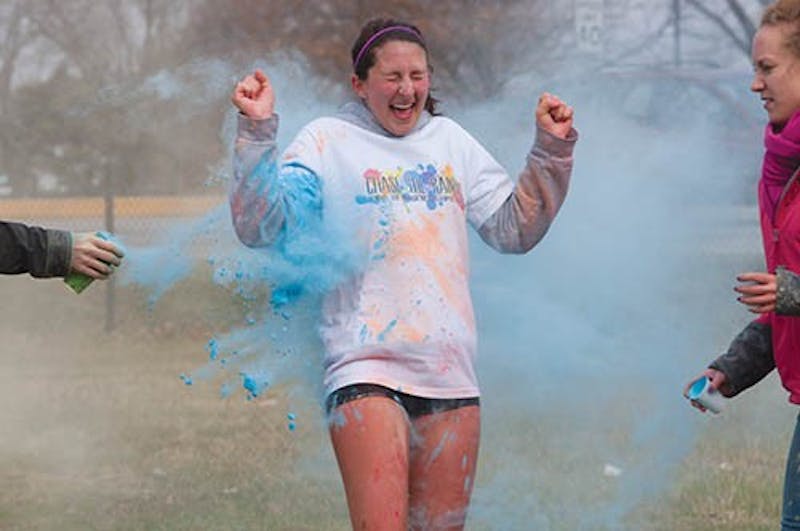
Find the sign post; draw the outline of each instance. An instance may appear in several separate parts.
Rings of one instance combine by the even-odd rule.
[[[603,55],[603,37],[604,15],[603,17],[604,4],[603,0],[575,0],[575,24],[577,47],[580,52],[596,55]]]

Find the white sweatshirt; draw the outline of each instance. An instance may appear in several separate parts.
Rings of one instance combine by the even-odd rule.
[[[380,128],[362,105],[353,103],[339,116],[320,118],[305,125],[277,163],[277,175],[271,183],[250,183],[257,160],[269,160],[277,119],[271,127],[242,117],[237,141],[235,181],[230,194],[235,224],[242,240],[251,245],[264,245],[284,231],[293,211],[290,202],[297,192],[279,193],[287,179],[311,183],[313,202],[321,205],[322,223],[346,221],[356,246],[363,251],[366,265],[355,275],[325,296],[320,333],[326,350],[324,358],[324,382],[328,393],[353,383],[374,383],[417,396],[436,398],[459,398],[480,396],[474,367],[477,337],[469,286],[467,221],[494,247],[509,239],[485,228],[493,215],[497,224],[508,225],[509,212],[522,209],[525,216],[536,219],[537,242],[562,203],[568,182],[574,138],[563,140],[541,133],[522,175],[534,197],[515,198],[511,177],[477,141],[451,119],[426,115],[414,131],[403,137],[392,136]],[[262,194],[256,215],[249,206],[254,194]]]

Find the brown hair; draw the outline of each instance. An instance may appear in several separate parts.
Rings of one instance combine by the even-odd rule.
[[[401,21],[387,18],[373,18],[363,25],[360,32],[351,49],[351,58],[355,75],[362,80],[367,80],[369,70],[375,65],[375,50],[384,44],[391,41],[405,41],[417,44],[425,51],[426,58],[429,59],[428,49],[421,32],[415,25]],[[424,108],[433,115],[438,114],[436,107],[439,101],[429,93]],[[428,67],[430,72],[434,71],[428,59]]]
[[[790,25],[790,31],[788,37],[784,43],[796,56],[800,57],[800,0],[777,0],[765,8],[761,20],[761,26],[776,26],[782,24],[786,24]]]

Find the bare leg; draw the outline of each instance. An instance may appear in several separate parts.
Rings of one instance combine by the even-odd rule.
[[[379,396],[368,396],[341,405],[331,414],[330,433],[345,489],[352,526],[354,530],[407,531],[408,511],[408,496],[409,422],[404,409],[390,398]]]
[[[474,480],[480,438],[480,406],[467,406],[420,417],[413,421],[410,476],[410,529],[430,530],[461,530],[464,526]]]

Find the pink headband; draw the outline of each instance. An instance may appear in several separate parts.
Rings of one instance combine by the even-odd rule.
[[[393,31],[402,31],[411,34],[416,37],[423,46],[424,48],[424,41],[421,35],[413,29],[407,26],[396,25],[383,28],[374,34],[363,44],[356,57],[353,63],[353,69],[356,71],[361,60],[365,54],[378,38],[387,33]]]

